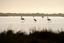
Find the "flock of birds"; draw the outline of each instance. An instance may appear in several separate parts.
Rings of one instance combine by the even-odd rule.
[[[47,15],[47,21],[51,21],[51,20]],[[21,20],[26,20],[22,17],[21,15]],[[34,17],[33,15],[33,17],[35,22],[37,21]],[[43,16],[42,17],[43,19]]]

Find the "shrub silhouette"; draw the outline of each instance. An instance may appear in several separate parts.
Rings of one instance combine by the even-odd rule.
[[[12,30],[8,30],[7,32],[1,32],[0,35],[0,43],[64,43],[64,32],[61,32],[57,34],[58,33],[54,33],[49,31],[39,31],[41,32],[37,31],[33,31],[35,32],[28,34],[30,35],[23,34],[25,33],[18,31],[20,32],[15,33],[14,34]]]
[[[39,32],[37,31],[29,35],[32,37],[32,42],[34,43],[35,41],[39,43],[54,43],[52,42],[57,43],[58,43],[58,37],[59,39],[58,34],[51,32],[43,31]]]
[[[61,43],[64,43],[64,32],[63,31],[59,33],[59,39]]]

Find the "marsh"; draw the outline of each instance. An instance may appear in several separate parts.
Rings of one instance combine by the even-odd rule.
[[[43,29],[52,30],[53,32],[57,32],[58,30],[61,31],[61,30],[64,31],[63,27],[64,29],[64,17],[58,17],[54,16],[56,17],[52,16],[49,16],[49,19],[52,19],[50,21],[46,20],[48,19],[47,16],[44,16],[43,19],[40,15],[39,17],[36,16],[33,18],[32,16],[23,16],[24,20],[21,20],[21,16],[0,16],[0,32],[4,31],[5,30],[6,31],[10,29],[15,31],[16,32],[20,30],[23,31],[27,31],[25,32],[29,33],[30,29],[35,28],[37,29],[35,30],[39,30],[39,31]],[[37,21],[35,23],[34,19],[35,18]],[[53,29],[53,27],[54,27],[54,28]],[[27,29],[26,30],[26,28],[27,28]]]

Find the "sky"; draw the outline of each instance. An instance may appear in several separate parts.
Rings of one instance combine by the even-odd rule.
[[[64,13],[64,0],[0,0],[0,12],[5,13]]]

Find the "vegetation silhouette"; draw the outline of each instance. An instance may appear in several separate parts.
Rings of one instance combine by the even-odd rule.
[[[52,31],[46,31],[48,30],[44,31],[34,31],[28,35],[24,34],[25,33],[18,31],[20,32],[15,33],[11,30],[8,30],[6,33],[5,31],[0,33],[0,43],[64,43],[64,32],[56,33],[50,32]]]

